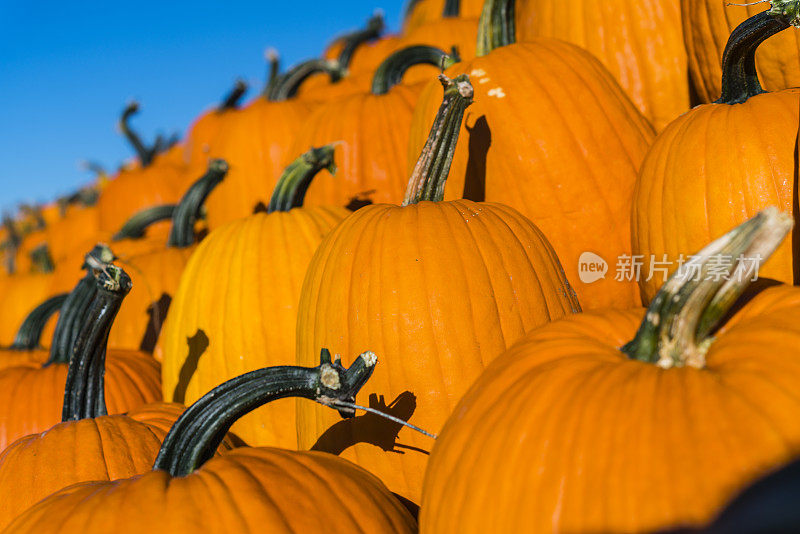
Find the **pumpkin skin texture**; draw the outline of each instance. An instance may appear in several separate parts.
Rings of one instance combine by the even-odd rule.
[[[350,213],[343,208],[335,207],[295,208],[288,212],[258,213],[228,224],[212,232],[197,248],[180,280],[155,356],[162,359],[163,394],[165,399],[191,403],[220,383],[235,376],[264,366],[293,364],[295,360],[295,326],[303,276],[314,252],[324,236]],[[250,445],[270,445],[296,449],[294,402],[289,398],[258,409],[245,416],[234,425],[233,431]],[[260,281],[254,285],[245,280]]]
[[[800,291],[784,286],[766,290],[723,326],[708,350],[705,370],[688,367],[666,369],[629,359],[617,349],[632,338],[644,312],[635,310],[592,312],[572,316],[531,332],[487,369],[465,396],[440,435],[429,462],[422,505],[421,532],[515,532],[520,530],[579,532],[649,532],[679,525],[706,524],[741,487],[800,453],[800,401],[795,393],[800,386],[800,332],[796,326],[800,310]]]
[[[589,0],[566,2],[558,0],[519,0],[516,6],[517,39],[522,42],[539,37],[557,38],[582,47],[599,59],[620,84],[637,107],[659,131],[675,118],[689,109],[689,87],[686,52],[684,48],[680,6],[676,0],[650,0],[646,2],[631,0],[619,0],[600,2]]]
[[[345,461],[328,454],[267,449],[241,448],[208,461],[204,467],[185,477],[173,478],[164,471],[153,471],[137,478],[114,482],[78,485],[52,496],[26,512],[8,528],[13,532],[49,532],[78,530],[87,534],[113,532],[134,534],[144,531],[156,534],[220,533],[235,532],[244,534],[268,531],[272,533],[349,533],[410,534],[417,530],[412,517],[373,475]]]
[[[416,2],[407,12],[404,19],[404,34],[411,34],[416,29],[437,21],[442,21],[446,0],[421,0]],[[463,19],[477,19],[481,14],[484,4],[482,0],[459,0],[459,17]]]
[[[681,253],[685,256],[703,244],[722,235],[728,228],[747,219],[763,208],[773,205],[792,213],[793,184],[797,166],[794,155],[798,120],[800,120],[800,91],[793,89],[755,96],[740,104],[710,104],[697,107],[674,122],[655,140],[642,165],[633,200],[633,253],[643,256],[642,273],[649,273],[652,257],[661,262],[665,255],[673,272]],[[787,239],[762,268],[760,275],[792,284],[793,276],[792,242]],[[643,276],[640,285],[644,302],[650,302],[662,280],[659,275],[648,281]],[[707,134],[721,128],[726,132],[724,139]]]
[[[0,335],[0,346],[8,346],[12,344],[17,331],[28,313],[40,303],[57,292],[51,294],[51,287],[53,278],[53,274],[32,273],[34,274],[17,274],[9,276],[7,280],[0,289]]]
[[[681,6],[685,47],[688,53],[688,63],[696,91],[702,103],[709,103],[720,97],[722,72],[721,61],[726,42],[733,29],[746,19],[769,8],[769,4],[758,4],[750,6],[736,6],[720,0],[681,0]],[[800,85],[800,44],[796,31],[789,31],[773,38],[761,45],[756,53],[756,66],[759,77],[766,91],[779,91]]]
[[[470,74],[475,88],[475,104],[467,110],[445,192],[445,200],[462,198],[499,202],[514,207],[538,226],[555,249],[584,309],[636,306],[640,303],[636,283],[614,281],[613,265],[619,255],[630,254],[630,206],[637,170],[655,133],[644,117],[638,112],[606,69],[588,53],[567,43],[551,39],[539,39],[497,48],[485,56],[452,66],[445,72],[450,77],[462,72]],[[439,89],[432,83],[425,87],[415,109],[409,146],[409,170],[424,145],[424,135],[434,118]],[[590,251],[604,258],[611,266],[611,274],[589,285],[581,282],[578,271],[580,254]]]
[[[369,346],[382,360],[363,392],[394,404],[390,411],[429,431],[437,432],[460,396],[484,366],[529,329],[571,312],[575,305],[553,250],[539,230],[517,211],[501,204],[464,201],[424,202],[407,206],[377,205],[363,207],[337,226],[320,245],[307,271],[300,302],[297,326],[297,358],[300,365],[315,361],[320,347],[327,347],[335,354],[355,354]],[[338,452],[379,476],[390,489],[417,503],[431,439],[391,424],[359,425],[358,421],[341,423],[308,403],[298,404],[298,446]]]

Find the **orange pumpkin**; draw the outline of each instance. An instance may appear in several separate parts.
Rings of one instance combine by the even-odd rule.
[[[777,13],[789,3],[784,1],[741,3],[721,2],[717,0],[681,0],[681,8],[685,48],[688,53],[688,63],[694,85],[701,102],[710,103],[720,97],[723,68],[721,60],[728,37],[739,24],[758,13],[767,10]],[[755,69],[766,90],[777,91],[800,86],[800,47],[796,35],[787,32],[769,41],[759,49],[756,55]]]
[[[484,4],[484,0],[410,0],[406,9],[403,25],[405,34],[410,34],[416,29],[448,17],[477,18],[481,15]]]
[[[640,286],[644,302],[650,302],[663,280],[664,273],[672,273],[683,257],[769,205],[775,205],[788,212],[792,211],[796,192],[794,185],[798,170],[795,144],[800,116],[800,91],[793,89],[763,94],[752,59],[759,43],[788,27],[791,15],[774,11],[758,14],[741,25],[731,36],[724,61],[723,96],[716,103],[698,106],[672,123],[656,139],[643,162],[634,194],[632,224],[633,254],[642,259]],[[763,275],[788,283],[796,281],[792,242],[785,242],[765,267]],[[708,135],[716,131],[728,132],[723,136]]]
[[[45,500],[19,517],[9,528],[15,532],[46,532],[55,526],[70,531],[77,529],[88,534],[112,532],[123,534],[145,531],[153,533],[227,532],[250,533],[258,532],[323,534],[331,531],[410,534],[416,531],[416,524],[410,514],[376,477],[343,460],[323,453],[241,448],[209,460],[225,430],[242,414],[270,400],[288,396],[306,397],[330,405],[340,400],[351,401],[371,372],[375,362],[374,354],[362,355],[351,369],[344,369],[328,355],[317,368],[281,367],[257,370],[225,383],[189,408],[173,427],[164,442],[152,471],[139,477],[113,482],[95,482],[74,486]],[[192,502],[193,506],[175,506],[175,502]]]
[[[295,360],[295,328],[300,291],[307,266],[322,238],[350,213],[340,206],[302,207],[305,190],[322,168],[334,169],[333,146],[325,146],[305,153],[288,167],[279,181],[267,210],[230,223],[212,232],[199,246],[186,266],[166,320],[156,357],[162,360],[163,398],[181,402],[193,402],[222,382],[235,376],[265,366],[292,364]],[[248,444],[297,448],[294,402],[285,400],[261,408],[238,420],[233,430]],[[246,280],[257,281],[255,287]]]
[[[533,224],[514,209],[500,204],[442,200],[442,192],[465,108],[472,102],[472,88],[466,75],[452,80],[442,76],[446,96],[409,184],[404,205],[377,204],[361,208],[338,225],[321,243],[309,266],[303,286],[297,324],[297,362],[302,365],[313,360],[322,346],[338,354],[350,354],[374,346],[384,362],[366,388],[371,405],[434,432],[438,430],[459,398],[485,365],[531,328],[580,309],[549,242]],[[370,415],[342,424],[311,406],[297,404],[299,447],[339,453],[379,476],[391,490],[417,503],[431,440]]]
[[[45,430],[58,422],[65,395],[74,393],[72,386],[67,386],[69,363],[74,366],[87,365],[97,350],[106,355],[105,338],[92,345],[84,343],[78,351],[80,338],[101,327],[109,329],[117,311],[110,315],[97,303],[110,297],[97,289],[93,274],[88,274],[76,287],[64,302],[47,363],[41,367],[25,364],[0,370],[0,451],[17,438]],[[110,413],[122,413],[143,404],[160,400],[160,370],[158,364],[148,355],[140,352],[115,350],[108,351],[105,369],[106,398]],[[113,267],[101,261],[107,257],[97,248],[87,255],[87,264],[94,271],[104,272]]]
[[[48,352],[40,348],[43,330],[51,317],[57,313],[67,298],[67,294],[60,294],[49,298],[31,311],[25,319],[19,329],[12,344],[8,348],[0,349],[0,369],[24,365],[38,366],[46,361]],[[47,342],[48,346],[50,342],[48,338]]]
[[[476,104],[468,110],[460,134],[465,140],[456,147],[452,170],[445,191],[445,199],[501,202],[519,210],[540,228],[555,249],[585,309],[634,306],[640,304],[636,283],[628,280],[616,281],[613,271],[600,280],[580,276],[581,257],[587,252],[599,256],[612,268],[619,256],[630,255],[630,209],[637,170],[655,133],[644,117],[639,113],[606,69],[587,52],[563,41],[543,38],[512,45],[512,21],[504,9],[507,0],[488,0],[493,4],[482,21],[478,39],[481,57],[454,65],[444,72],[450,77],[467,72],[475,82]],[[413,114],[408,156],[409,170],[425,143],[424,136],[436,113],[438,89],[431,83],[423,90]]]
[[[581,0],[566,2],[562,0],[517,0],[516,5],[517,39],[522,42],[544,37],[560,39],[582,47],[597,57],[615,78],[641,112],[649,119],[658,131],[662,130],[667,124],[690,108],[690,83],[688,78],[687,55],[684,47],[680,4],[675,0],[650,0],[643,2],[632,0],[615,0],[611,1]],[[723,2],[717,1],[717,5],[722,6]]]
[[[696,255],[698,259],[667,282],[648,310],[613,310],[575,315],[533,331],[491,364],[465,395],[436,442],[427,470],[420,519],[421,533],[536,532],[662,532],[671,527],[706,524],[734,494],[761,475],[800,454],[800,399],[795,393],[800,390],[800,290],[788,286],[775,287],[760,294],[729,318],[733,304],[750,281],[750,270],[779,245],[791,227],[791,218],[772,209],[739,227]],[[721,255],[735,260],[721,271],[714,259]]]

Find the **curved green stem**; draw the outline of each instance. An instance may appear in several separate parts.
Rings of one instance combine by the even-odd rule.
[[[349,34],[341,38],[344,44],[337,59],[340,67],[345,70],[349,67],[352,58],[357,48],[367,42],[379,38],[385,27],[385,23],[382,14],[377,13],[368,20],[365,28]]]
[[[485,0],[479,23],[476,56],[481,57],[487,55],[494,49],[516,43],[515,28],[515,8],[516,0]]]
[[[176,210],[176,205],[172,204],[168,204],[145,209],[132,216],[112,238],[112,241],[119,241],[125,239],[138,239],[144,237],[147,228],[153,224],[166,220],[171,220]]]
[[[336,174],[336,167],[334,160],[335,143],[318,148],[313,148],[299,157],[286,168],[277,183],[270,201],[267,212],[271,213],[277,211],[289,211],[293,208],[302,206],[306,192],[313,179],[321,170],[326,169],[332,174]]]
[[[217,108],[218,113],[234,109],[238,107],[242,98],[247,91],[248,87],[246,82],[241,79],[237,79],[234,86],[231,90],[225,97],[222,102]]]
[[[140,137],[130,126],[129,121],[131,116],[139,112],[139,102],[133,101],[126,106],[121,116],[118,124],[120,130],[134,149],[143,167],[150,165],[154,156],[153,150],[147,148]]]
[[[441,74],[439,79],[444,88],[444,96],[428,138],[409,181],[403,202],[404,206],[417,203],[424,200],[433,201],[441,201],[444,197],[444,189],[457,143],[464,113],[467,107],[472,104],[474,91],[467,75],[461,75],[453,79]]]
[[[250,372],[225,382],[202,397],[185,411],[172,427],[164,440],[155,462],[153,470],[164,470],[174,477],[187,476],[211,458],[233,423],[249,412],[271,401],[288,397],[306,398],[330,406],[339,401],[354,402],[355,396],[372,374],[377,359],[371,351],[361,354],[349,368],[345,369],[338,360],[332,362],[327,349],[322,349],[321,364],[313,368],[289,366],[271,367]],[[352,417],[355,413],[352,408],[338,408],[342,417]]]
[[[630,358],[667,368],[680,366],[705,367],[705,354],[713,340],[711,334],[755,277],[761,264],[766,261],[787,235],[793,224],[792,217],[773,207],[766,209],[701,250],[672,275],[655,296],[634,339],[620,349]]]
[[[67,364],[70,360],[71,354],[82,325],[86,323],[86,317],[89,311],[89,305],[94,297],[96,289],[96,284],[91,270],[101,270],[115,258],[112,252],[106,245],[97,245],[86,255],[83,267],[88,272],[68,295],[62,305],[61,310],[54,333],[46,366],[54,364]]]
[[[228,165],[224,160],[214,159],[209,162],[207,173],[195,182],[184,195],[174,212],[172,220],[172,226],[168,242],[168,247],[183,248],[191,246],[195,243],[195,223],[200,217],[200,211],[207,197],[224,178],[228,170]]]
[[[346,73],[345,69],[341,67],[338,61],[331,61],[323,59],[311,59],[297,65],[279,77],[269,95],[269,100],[274,101],[283,101],[295,96],[303,83],[312,75],[320,72],[325,73],[329,76],[332,83],[338,82]]]
[[[270,48],[269,47],[265,52],[265,58],[268,64],[267,82],[261,94],[268,99],[279,79],[280,73],[280,57],[276,49]]]
[[[132,285],[129,276],[119,267],[109,264],[101,270],[93,270],[95,286],[95,294],[84,322],[75,343],[69,363],[62,414],[62,422],[98,417],[107,415],[104,390],[104,376],[106,351],[109,333],[123,300],[130,290]]]
[[[10,348],[14,350],[25,351],[29,351],[38,348],[43,330],[51,316],[61,309],[68,295],[67,293],[62,293],[51,297],[40,304],[29,313],[20,327]]]
[[[372,83],[372,93],[376,95],[386,94],[390,89],[401,82],[406,71],[413,66],[421,64],[429,64],[445,70],[457,62],[457,58],[452,57],[442,50],[433,46],[421,45],[413,45],[394,52],[382,62],[375,72]]]

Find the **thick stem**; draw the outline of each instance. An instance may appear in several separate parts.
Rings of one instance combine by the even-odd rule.
[[[458,61],[439,48],[425,45],[414,45],[402,49],[395,52],[385,59],[376,70],[372,82],[372,93],[376,95],[386,94],[390,89],[401,82],[406,71],[413,66],[421,64],[430,64],[445,70]]]
[[[224,178],[228,170],[228,165],[224,160],[214,159],[209,162],[207,173],[195,182],[184,195],[174,212],[172,226],[168,242],[168,247],[183,248],[191,246],[195,243],[195,223],[200,217],[200,211],[207,197]]]
[[[792,13],[800,3],[796,0],[789,2],[774,1],[771,9],[762,12],[746,20],[734,29],[729,38],[723,54],[722,65],[723,74],[721,97],[715,102],[722,104],[735,104],[744,102],[750,98],[764,92],[760,84],[756,69],[755,58],[756,50],[761,43],[770,37],[790,27],[797,14]]]
[[[234,86],[217,108],[218,113],[238,108],[242,98],[247,91],[248,87],[246,82],[241,79],[237,79]]]
[[[332,174],[336,174],[336,167],[334,160],[335,143],[318,148],[313,148],[299,157],[287,167],[277,182],[267,210],[269,214],[276,211],[289,211],[293,208],[301,207],[306,193],[313,179],[321,170],[326,169]]]
[[[263,97],[268,98],[274,89],[275,86],[279,79],[280,67],[280,57],[277,51],[273,48],[268,48],[265,52],[265,59],[267,60],[268,66],[267,81],[262,92]]]
[[[142,166],[145,167],[151,164],[154,155],[152,150],[148,149],[143,142],[140,136],[130,127],[129,123],[130,117],[139,112],[139,106],[138,102],[133,101],[125,107],[118,124],[120,130],[132,146],[138,157]]]
[[[86,317],[89,312],[89,305],[94,297],[96,290],[96,284],[91,270],[103,268],[115,258],[112,252],[106,245],[97,245],[86,255],[83,268],[89,271],[69,294],[62,305],[50,348],[49,358],[45,365],[58,364],[65,364],[69,362],[75,342],[82,326],[86,321]]]
[[[704,368],[706,352],[713,340],[711,333],[731,309],[735,302],[757,275],[759,267],[781,243],[793,225],[792,217],[771,206],[715,241],[693,256],[677,270],[662,287],[654,298],[634,339],[620,349],[629,357],[665,368],[688,366]]]
[[[125,239],[138,239],[144,237],[147,228],[153,224],[163,221],[172,219],[176,209],[176,205],[172,204],[168,204],[145,209],[132,216],[112,238],[112,241],[119,241]]]
[[[446,0],[444,6],[442,14],[442,18],[449,18],[458,17],[460,14],[460,0]]]
[[[306,398],[330,406],[339,401],[354,402],[355,396],[372,374],[377,359],[371,351],[361,354],[349,368],[345,369],[338,360],[332,362],[327,349],[322,349],[321,365],[314,368],[307,368],[291,366],[270,367],[250,372],[225,382],[202,397],[185,411],[171,428],[162,445],[154,465],[154,469],[166,471],[173,477],[186,476],[198,468],[211,457],[234,422],[251,411],[271,401],[288,397]],[[350,408],[338,408],[342,417],[352,417],[355,412]]]
[[[344,44],[337,59],[339,66],[343,69],[347,69],[357,48],[363,44],[372,40],[379,38],[385,27],[385,22],[381,13],[377,13],[368,20],[365,28],[342,37]]]
[[[88,314],[78,336],[70,359],[65,389],[62,417],[63,422],[103,416],[107,414],[105,402],[104,385],[105,358],[109,333],[123,300],[130,290],[132,285],[129,276],[121,269],[108,263],[102,270],[92,269],[96,292],[90,306]]]
[[[55,265],[51,255],[47,244],[45,243],[35,248],[29,253],[34,271],[40,273],[52,273],[55,269]]]
[[[461,75],[453,79],[441,74],[439,79],[444,88],[444,96],[428,138],[408,183],[403,205],[414,204],[424,200],[441,201],[444,196],[444,189],[457,143],[464,113],[467,107],[472,104],[474,91],[467,75]]]
[[[284,101],[296,95],[300,87],[311,75],[322,72],[328,74],[332,83],[336,83],[346,74],[346,70],[337,61],[333,61],[322,59],[310,59],[295,66],[279,77],[269,95],[269,100],[274,101]]]
[[[515,8],[516,0],[485,0],[479,23],[476,56],[481,57],[487,55],[494,49],[516,43],[515,28]]]
[[[68,295],[66,292],[49,298],[32,310],[25,319],[17,332],[13,343],[10,348],[14,350],[25,351],[35,350],[39,345],[43,330],[51,316],[61,309]]]

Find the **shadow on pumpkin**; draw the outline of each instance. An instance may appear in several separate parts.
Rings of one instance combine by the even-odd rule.
[[[403,425],[386,419],[372,413],[366,413],[355,417],[340,421],[328,428],[318,439],[311,449],[338,455],[348,448],[358,443],[366,443],[374,445],[387,452],[393,452],[399,454],[404,454],[406,450],[420,452],[427,455],[429,451],[403,444],[397,443],[398,434]],[[387,406],[384,397],[371,393],[369,397],[369,407],[403,420],[408,421],[416,409],[416,396],[409,391],[402,393]]]
[[[486,159],[491,143],[491,131],[485,116],[480,116],[472,127],[464,126],[469,134],[468,147],[468,159],[463,194],[463,198],[477,202],[485,201],[486,177]]]
[[[202,329],[198,329],[196,333],[191,337],[186,338],[189,350],[188,354],[180,370],[178,381],[172,395],[172,402],[185,403],[185,396],[188,385],[197,368],[200,358],[206,351],[209,345],[209,339]]]
[[[148,325],[139,347],[141,351],[152,353],[153,352],[169,308],[172,300],[170,295],[163,293],[158,301],[153,302],[147,309],[147,313],[149,316]]]

